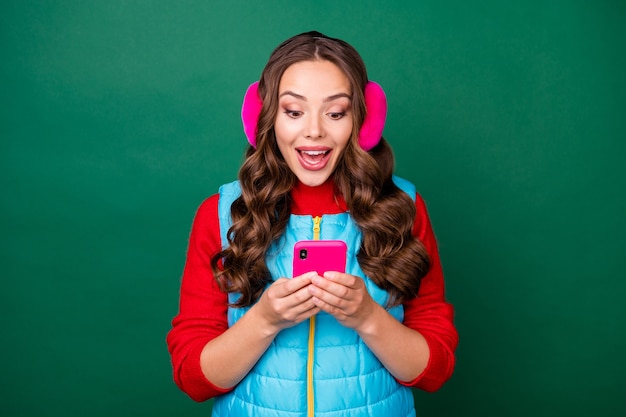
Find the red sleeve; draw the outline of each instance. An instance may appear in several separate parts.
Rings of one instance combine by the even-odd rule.
[[[419,332],[426,340],[430,349],[430,360],[425,370],[415,380],[408,382],[400,382],[404,385],[418,388],[431,392],[438,390],[451,376],[455,365],[455,358],[454,353],[458,343],[458,334],[453,322],[453,306],[446,302],[443,275],[436,241],[423,199],[417,194],[416,199],[417,214],[412,233],[423,242],[430,257],[431,267],[427,275],[422,279],[418,296],[404,304],[405,313],[404,322],[406,326]]]
[[[199,207],[192,226],[180,293],[179,311],[172,323],[172,328],[167,336],[167,343],[172,362],[174,379],[179,388],[195,401],[203,401],[229,391],[216,386],[206,379],[200,367],[200,354],[207,343],[221,334],[227,329],[227,294],[219,290],[210,267],[210,257],[221,249],[221,243],[217,205],[218,196],[214,195],[208,199]]]

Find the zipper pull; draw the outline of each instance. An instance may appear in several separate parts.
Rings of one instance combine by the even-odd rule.
[[[313,218],[313,240],[320,240],[321,224],[322,217],[320,216],[316,216],[314,217]]]

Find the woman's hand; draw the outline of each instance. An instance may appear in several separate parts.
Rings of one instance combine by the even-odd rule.
[[[366,288],[365,284],[361,278],[348,274],[336,272],[326,272],[323,277],[318,275],[312,276],[312,283],[308,288],[308,292],[313,296],[312,301],[318,308],[332,315],[341,323],[345,326],[358,331],[367,324],[367,320],[375,309],[380,307],[371,297]]]
[[[427,342],[420,333],[405,326],[391,315],[371,298],[363,280],[359,277],[337,272],[326,272],[323,277],[316,275],[312,277],[312,283],[307,289],[312,296],[313,303],[321,309],[335,317],[342,325],[355,330],[367,345],[394,377],[402,381],[412,381],[424,370],[429,360],[430,352]]]
[[[200,358],[202,369],[206,378],[218,387],[227,388],[235,386],[246,376],[281,330],[295,325],[318,313],[320,310],[312,300],[313,298],[306,288],[310,286],[315,273],[308,273],[292,279],[281,278],[277,280],[265,290],[258,302],[254,304],[246,314],[231,327],[219,336],[206,344]]]
[[[290,279],[284,278],[280,278],[273,283],[262,295],[257,304],[253,307],[258,315],[266,322],[272,332],[278,333],[280,330],[291,327],[305,320],[318,313],[320,310],[313,301],[313,297],[307,289],[316,273],[312,272]]]

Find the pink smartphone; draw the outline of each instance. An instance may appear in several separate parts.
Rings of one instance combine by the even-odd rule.
[[[315,271],[320,275],[327,271],[345,272],[347,251],[347,246],[345,242],[340,240],[307,240],[297,242],[294,247],[293,270],[293,276],[296,277],[311,271]]]

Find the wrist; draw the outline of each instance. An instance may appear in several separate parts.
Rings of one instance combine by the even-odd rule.
[[[384,323],[385,316],[388,314],[384,308],[377,303],[373,302],[371,310],[363,320],[354,330],[364,339],[370,338],[380,334],[380,328]]]
[[[251,326],[257,330],[261,336],[273,339],[282,329],[275,323],[268,319],[263,313],[258,303],[253,305],[244,316],[251,322]]]

